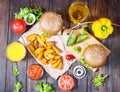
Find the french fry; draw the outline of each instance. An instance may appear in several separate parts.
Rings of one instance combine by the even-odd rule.
[[[56,60],[50,59],[52,60],[49,60],[50,65],[51,64],[54,64],[58,61]]]
[[[52,46],[55,45],[55,42],[53,41],[49,41],[51,42],[46,42],[47,47],[48,46]]]
[[[44,51],[44,56],[47,60],[51,59],[48,57],[49,54],[54,53],[54,50],[52,49],[46,49],[48,50]]]
[[[46,46],[46,49],[51,49],[51,46]]]
[[[45,43],[41,40],[40,36],[37,36],[37,39],[40,44],[40,45],[45,46]]]
[[[36,38],[33,42],[33,45],[36,50],[38,47],[38,42]]]
[[[34,51],[35,56],[37,56],[46,49],[42,47],[40,47],[38,48]]]
[[[46,38],[43,33],[42,35],[41,33],[41,37],[40,35],[42,41],[45,42],[46,42]]]
[[[60,62],[60,60],[56,60],[58,61],[52,65],[52,68],[57,68]]]
[[[42,59],[39,59],[42,64],[48,64],[48,61],[44,58],[40,58]]]
[[[28,41],[32,41],[36,39],[38,35],[39,34],[32,34],[28,36],[27,39]]]
[[[61,70],[63,67],[62,68],[63,63],[61,62],[60,62],[57,68]]]
[[[59,48],[58,48],[54,45],[53,44],[52,49],[58,54],[61,52]]]
[[[54,58],[55,59],[59,59],[61,57],[59,55],[55,55]]]
[[[44,55],[44,52],[40,52],[37,57],[38,59],[42,59]]]
[[[51,59],[55,58],[54,57],[54,55],[52,54],[48,54],[48,58]]]
[[[32,53],[34,53],[35,49],[30,43],[27,47],[29,48]]]

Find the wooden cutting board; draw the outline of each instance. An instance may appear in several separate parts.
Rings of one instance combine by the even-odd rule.
[[[94,44],[98,44],[102,45],[105,49],[107,53],[107,55],[109,55],[111,51],[101,43],[95,38],[90,34],[87,32],[88,36],[88,37],[89,38],[84,41],[79,43],[72,46],[66,46],[66,45],[68,38],[70,35],[67,35],[66,31],[65,33],[64,31],[62,40],[64,43],[64,47],[66,51],[74,55],[76,58],[77,59],[79,60],[81,56],[83,53],[84,49],[90,45]],[[74,51],[73,50],[74,47],[76,47],[79,46],[81,47],[81,51],[82,52],[78,53]],[[82,33],[82,29],[77,29],[77,30],[81,35]]]

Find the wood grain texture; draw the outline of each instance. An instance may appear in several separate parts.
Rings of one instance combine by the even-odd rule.
[[[47,82],[53,85],[56,91],[57,92],[64,92],[58,88],[57,81],[56,81],[45,72],[43,78],[37,81],[30,80],[27,76],[27,70],[28,66],[34,63],[37,63],[29,53],[27,55],[25,59],[18,63],[13,63],[6,59],[5,54],[6,45],[13,41],[15,41],[22,35],[17,35],[12,32],[10,26],[11,22],[14,18],[14,13],[19,11],[20,6],[21,7],[31,7],[33,8],[37,6],[41,6],[44,10],[45,11],[54,11],[61,14],[64,20],[64,24],[66,28],[72,27],[73,26],[72,22],[70,22],[68,14],[68,10],[69,6],[72,2],[79,1],[81,1],[87,4],[89,8],[90,13],[88,19],[87,17],[86,21],[93,21],[102,17],[107,17],[111,19],[114,23],[120,24],[120,0],[71,0],[0,0],[0,23],[1,21],[0,30],[0,53],[1,51],[0,58],[0,92],[13,92],[14,88],[14,82],[18,81],[22,81],[23,85],[21,92],[37,92],[35,89],[36,84],[41,81]],[[99,71],[94,73],[88,70],[87,69],[87,73],[86,77],[80,80],[75,79],[75,86],[73,90],[69,91],[70,92],[120,92],[120,86],[119,88],[120,82],[120,78],[119,80],[120,72],[120,41],[119,43],[120,37],[120,27],[118,27],[114,26],[114,31],[112,35],[107,39],[105,40],[98,40],[100,41],[112,51],[107,61],[108,62],[106,66],[102,67]],[[106,80],[104,84],[104,86],[96,88],[91,81],[98,73],[108,74],[109,76]],[[21,75],[16,78],[12,75],[12,70],[14,65],[18,64],[16,65],[18,65],[20,73],[20,74]],[[77,62],[72,65],[72,67],[65,73],[68,74],[72,74],[72,72],[73,68],[77,65],[81,63]],[[26,28],[29,29],[30,27]]]
[[[5,34],[7,34],[5,30],[9,30],[4,26],[7,25],[8,25],[6,21],[5,23],[5,20],[8,21],[6,17],[5,18],[7,8],[6,10],[6,1],[4,1],[0,0],[0,23],[1,21],[0,30],[0,82],[2,85],[0,87],[0,92],[4,92],[5,90],[6,83],[5,85],[6,77],[6,62],[5,51],[7,43],[7,35]]]

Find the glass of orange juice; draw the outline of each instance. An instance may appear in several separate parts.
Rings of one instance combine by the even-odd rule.
[[[82,22],[87,18],[89,14],[89,10],[87,5],[85,3],[81,2],[77,1],[79,2],[75,2],[70,5],[69,9],[68,13],[69,11],[69,16],[71,21],[75,24],[78,24]]]

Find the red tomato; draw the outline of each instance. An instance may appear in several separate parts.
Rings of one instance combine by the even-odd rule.
[[[29,66],[27,70],[27,74],[29,77],[30,78],[33,80],[35,80],[40,79],[43,75],[43,70],[41,66],[37,64],[33,64]]]
[[[11,26],[12,31],[17,34],[20,34],[26,31],[26,23],[21,19],[16,19],[12,21]]]
[[[61,88],[63,90],[67,91],[71,90],[74,86],[74,79],[69,75],[64,75],[60,76],[60,78],[58,80],[58,84],[59,88]]]
[[[71,60],[75,57],[71,54],[67,54],[66,57],[67,60]]]

